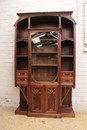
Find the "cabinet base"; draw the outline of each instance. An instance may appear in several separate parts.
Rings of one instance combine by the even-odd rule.
[[[15,112],[15,114],[24,115],[26,115],[30,117],[46,117],[55,118],[68,117],[75,117],[75,114],[72,108],[73,107],[69,107],[65,106],[61,107],[60,113],[58,114],[44,113],[40,113],[28,112],[28,111],[24,109],[25,110],[22,109],[21,111],[20,105]]]
[[[62,105],[61,109],[60,113],[61,111],[61,117],[75,117],[75,114],[72,108],[73,107],[63,106]]]

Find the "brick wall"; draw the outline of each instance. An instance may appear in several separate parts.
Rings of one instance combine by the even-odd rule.
[[[43,0],[45,1],[39,0],[23,0],[17,1],[19,0],[0,0],[0,105],[15,106],[17,107],[19,103],[19,93],[18,88],[15,88],[14,85],[14,26],[13,26],[18,17],[17,17],[16,13],[23,12],[35,12],[58,11],[73,11],[73,16],[77,23],[76,28],[76,59],[77,57],[76,66],[76,88],[77,89],[73,90],[73,107],[75,111],[87,111],[87,67],[87,53],[85,52],[83,52],[84,38],[83,19],[84,21],[83,2],[85,1],[81,0],[60,0],[49,0],[51,1]],[[85,0],[86,3],[87,0]]]

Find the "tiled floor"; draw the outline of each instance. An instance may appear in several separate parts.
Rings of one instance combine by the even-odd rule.
[[[15,108],[5,107],[0,106],[0,130],[87,130],[87,113],[75,113],[76,117],[74,118],[59,118],[61,119],[57,118],[37,118],[24,116],[16,115],[14,114],[15,110]]]

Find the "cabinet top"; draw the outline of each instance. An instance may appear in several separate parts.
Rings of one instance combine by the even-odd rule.
[[[62,15],[67,16],[65,15],[71,16],[73,12],[74,11],[62,11],[60,12],[31,12],[27,13],[29,12],[23,13],[18,13],[16,14],[20,17],[21,16],[31,16],[44,15],[53,15],[57,16],[61,15],[64,16]]]

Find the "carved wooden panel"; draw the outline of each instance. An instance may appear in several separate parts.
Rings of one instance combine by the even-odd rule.
[[[41,111],[41,95],[42,97],[41,92],[41,88],[39,88],[33,87],[32,90],[32,112],[33,110],[36,111]]]
[[[58,95],[57,91],[58,93],[58,88],[56,87],[50,88],[50,87],[46,89],[46,96],[47,94],[46,103],[46,111],[49,112],[57,112],[58,108]]]
[[[48,89],[47,90],[48,102],[48,111],[54,111],[55,109],[55,88],[50,88]]]

